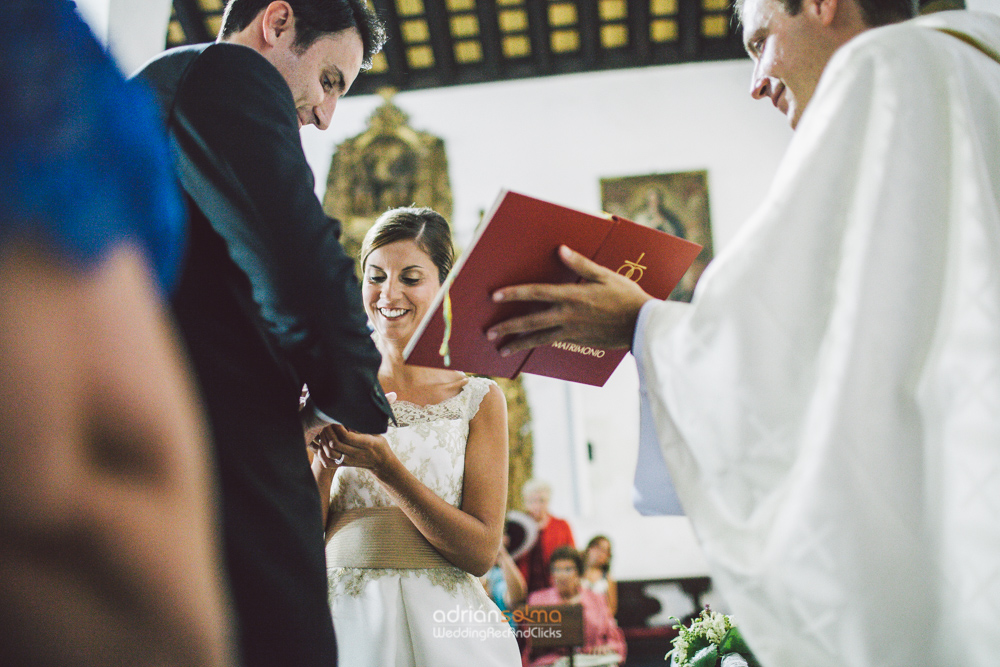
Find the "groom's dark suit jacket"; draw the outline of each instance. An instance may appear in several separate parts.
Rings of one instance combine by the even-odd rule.
[[[171,303],[200,385],[215,440],[226,563],[237,614],[244,665],[336,665],[336,651],[326,593],[323,535],[317,489],[309,468],[297,409],[303,381],[321,410],[355,431],[384,433],[391,411],[376,379],[380,358],[369,335],[354,266],[337,241],[338,228],[325,215],[314,191],[314,179],[303,152],[292,94],[280,73],[257,52],[239,45],[215,44],[171,50],[145,66],[139,74],[157,92],[174,152],[176,168],[191,211],[188,247],[180,285]]]

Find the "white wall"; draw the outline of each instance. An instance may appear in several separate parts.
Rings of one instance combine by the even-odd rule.
[[[109,48],[123,72],[128,76],[153,56],[163,51],[166,43],[167,27],[173,0],[76,0],[79,13],[87,22],[98,39]]]
[[[103,43],[107,43],[110,6],[110,0],[76,0],[77,10],[90,27],[95,36]]]
[[[970,10],[991,12],[996,14],[1000,14],[1000,0],[966,0],[966,8]]]
[[[753,102],[749,96],[749,60],[651,68],[399,93],[394,102],[411,115],[411,126],[445,138],[455,207],[452,220],[460,246],[469,239],[483,209],[487,209],[503,186],[580,209],[601,210],[599,178],[701,169],[708,170],[712,222],[717,253],[761,199],[791,135],[784,120],[769,104]],[[610,535],[615,547],[614,575],[624,579],[706,574],[706,567],[686,518],[641,518],[631,506],[631,483],[637,452],[637,379],[630,356],[602,390],[525,375],[534,424],[535,473],[554,484],[553,512],[570,520],[581,544],[599,531]],[[324,133],[310,127],[302,131],[305,148],[317,178],[317,193],[322,194],[335,144],[364,130],[367,117],[382,101],[380,97],[347,97],[339,103],[331,129]],[[594,461],[587,461],[586,442],[593,442]]]
[[[453,221],[460,245],[469,239],[481,210],[489,208],[502,186],[568,205],[591,210],[600,210],[599,178],[603,177],[708,168],[709,172],[712,216],[717,242],[724,243],[762,195],[790,134],[782,117],[749,98],[749,61],[657,67],[604,73],[574,75],[401,93],[394,101],[411,116],[411,126],[445,138],[455,203]],[[331,155],[337,143],[364,130],[367,117],[383,101],[378,96],[348,97],[339,102],[332,128],[324,133],[310,127],[303,130],[304,145],[317,176],[317,191],[322,194]]]

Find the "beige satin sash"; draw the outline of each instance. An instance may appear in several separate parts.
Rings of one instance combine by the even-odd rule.
[[[382,508],[359,508],[346,511],[334,517],[326,547],[327,567],[414,569],[453,567],[424,537],[399,507]]]

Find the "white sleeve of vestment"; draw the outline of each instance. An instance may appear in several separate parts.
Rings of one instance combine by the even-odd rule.
[[[713,579],[764,664],[821,667],[936,664],[988,664],[988,638],[1000,624],[1000,577],[990,579],[1000,561],[1000,292],[1000,129],[1000,66],[962,41],[934,30],[905,25],[869,31],[842,48],[829,63],[764,202],[702,275],[690,310],[661,335],[651,319],[636,352],[665,463],[711,568]],[[997,19],[980,15],[969,20],[997,45]]]
[[[632,349],[636,360],[639,378],[640,415],[639,448],[633,487],[633,506],[641,515],[680,515],[684,513],[664,459],[652,413],[645,381],[644,365],[645,361],[644,349],[648,329],[653,328],[652,335],[659,340],[671,330],[690,306],[685,303],[651,300],[644,305],[637,320]]]

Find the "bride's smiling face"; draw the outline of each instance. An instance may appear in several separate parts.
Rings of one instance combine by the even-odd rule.
[[[363,299],[368,316],[376,331],[383,340],[390,340],[405,345],[425,315],[439,288],[438,270],[429,256],[412,240],[400,240],[372,250],[365,262],[363,289]]]

